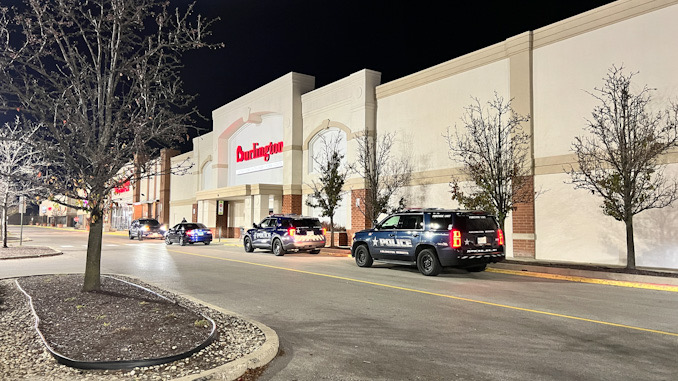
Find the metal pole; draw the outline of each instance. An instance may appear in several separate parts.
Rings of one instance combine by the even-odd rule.
[[[22,246],[23,236],[23,218],[25,211],[25,198],[24,196],[20,196],[19,200],[20,206],[19,204],[20,212],[20,246]]]
[[[22,246],[23,226],[23,217],[24,215],[23,210],[22,208],[20,216],[21,220],[20,227],[20,246]]]

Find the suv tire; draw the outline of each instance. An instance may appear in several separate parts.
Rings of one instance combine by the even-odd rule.
[[[244,250],[249,253],[250,253],[254,251],[254,246],[253,248],[251,240],[249,237],[245,237],[243,242]]]
[[[169,236],[167,236],[166,235],[165,240],[166,245],[172,245],[172,241],[171,241]]]
[[[438,259],[436,254],[433,250],[429,249],[423,249],[419,254],[417,258],[417,266],[419,270],[423,275],[430,276],[436,276],[442,271],[442,267]]]
[[[313,249],[315,250],[310,250],[309,253],[312,254],[316,254],[320,253],[320,249]]]
[[[286,253],[281,241],[279,240],[281,239],[275,239],[273,242],[272,249],[273,253],[277,256],[282,256]]]
[[[132,236],[131,232],[128,232],[129,238],[131,240],[133,240],[134,237]]]
[[[367,245],[363,244],[359,244],[355,251],[355,258],[356,264],[360,267],[371,267],[373,263],[373,259],[369,252]]]

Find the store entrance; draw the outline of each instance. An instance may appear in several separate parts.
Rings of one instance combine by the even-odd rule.
[[[217,203],[216,228],[215,235],[216,233],[216,237],[223,238],[236,238],[229,235],[228,222],[228,202],[223,200],[218,200]]]

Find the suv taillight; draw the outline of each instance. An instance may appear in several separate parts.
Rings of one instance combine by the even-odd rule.
[[[322,230],[322,234],[325,235],[326,235],[327,231],[327,229],[323,227]]]
[[[452,248],[456,249],[461,248],[462,244],[461,235],[461,231],[457,229],[452,229],[449,234],[450,234],[450,241]]]
[[[294,236],[296,232],[296,229],[291,227],[289,228],[288,228],[287,232],[289,236]]]
[[[193,230],[187,230],[186,233],[188,235],[192,235],[193,234]]]
[[[498,229],[497,232],[497,236],[498,244],[500,245],[504,245],[504,235],[502,230],[500,229]]]

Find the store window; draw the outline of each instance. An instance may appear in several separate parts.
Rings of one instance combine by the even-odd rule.
[[[201,174],[201,190],[211,189],[214,188],[213,184],[212,161],[210,160],[205,163],[202,167],[200,172]]]

